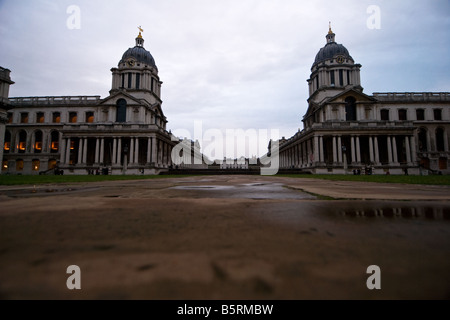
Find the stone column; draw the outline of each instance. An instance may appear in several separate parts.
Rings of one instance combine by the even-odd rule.
[[[379,155],[378,139],[376,135],[374,138],[374,144],[375,160],[376,164],[380,164]]]
[[[448,135],[446,131],[447,130],[444,130],[443,134],[444,138],[443,136],[444,140],[444,151],[447,152],[449,151],[448,139]]]
[[[360,140],[358,135],[356,138],[356,160],[359,165],[361,163],[361,159],[360,144]]]
[[[395,164],[398,164],[398,159],[397,150],[396,139],[394,135],[392,138],[393,154],[393,160]]]
[[[373,163],[374,161],[373,143],[373,139],[371,135],[369,138],[369,150],[370,162]]]
[[[411,153],[409,141],[409,137],[407,136],[405,136],[405,143],[406,155],[406,159],[408,166],[411,162]]]
[[[99,161],[101,164],[105,164],[102,162],[104,162],[105,158],[105,138],[101,138],[100,141],[100,157]]]
[[[343,162],[342,157],[343,159],[342,154],[342,147],[341,136],[338,136],[338,144],[337,148],[338,156],[338,162],[341,163]]]
[[[78,159],[77,164],[81,164],[82,159],[83,143],[83,139],[81,138],[79,138],[78,153]]]
[[[134,162],[137,164],[139,164],[139,139],[137,136],[135,139],[135,151]]]
[[[417,160],[416,146],[415,142],[415,138],[416,137],[412,136],[410,138],[411,155],[411,160],[413,164],[415,164]]]
[[[320,136],[319,139],[319,160],[320,162],[324,162],[324,157],[323,140],[323,136]]]
[[[113,165],[116,164],[117,154],[117,138],[114,138],[113,141],[113,148],[112,163]]]
[[[100,149],[99,142],[99,138],[96,138],[96,142],[95,155],[95,164],[98,164],[99,162],[99,147]]]
[[[83,159],[82,163],[85,164],[87,163],[87,155],[88,139],[86,138],[84,138],[83,149]]]
[[[100,143],[100,148],[99,161],[102,165],[104,161],[104,138],[101,138]]]
[[[318,136],[314,136],[314,162],[318,162],[320,161],[319,154],[319,138]]]
[[[356,159],[355,144],[355,140],[354,136],[351,136],[351,162],[354,163],[355,163]]]
[[[130,139],[130,156],[129,163],[130,165],[134,163],[134,139],[132,136]]]
[[[117,160],[116,162],[120,167],[122,164],[122,138],[118,138],[117,156]]]
[[[392,154],[392,149],[391,138],[389,135],[387,138],[388,155],[388,159],[389,165],[391,165],[393,161]]]
[[[146,160],[148,165],[151,161],[151,138],[149,137],[146,139],[148,140],[147,143],[147,158]]]
[[[60,153],[60,164],[65,164],[65,160],[66,144],[66,139],[62,138],[64,139],[61,139],[61,146],[59,147]]]
[[[151,161],[156,167],[157,161],[157,142],[156,137],[153,137],[152,140],[152,148]]]
[[[333,141],[332,139],[333,147],[333,163],[334,163],[338,162],[337,155],[337,153],[336,136],[333,136]]]
[[[65,155],[66,159],[65,164],[69,164],[70,162],[71,140],[71,138],[67,138],[66,152]]]

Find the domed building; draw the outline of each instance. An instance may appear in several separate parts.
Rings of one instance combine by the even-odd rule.
[[[162,109],[161,84],[155,60],[149,51],[144,48],[144,41],[141,28],[139,34],[135,40],[135,46],[125,51],[116,68],[112,68],[112,85],[109,96],[103,99],[98,96],[17,97],[9,99],[10,109],[7,113],[7,119],[3,152],[2,173],[21,174],[44,174],[48,173],[81,174],[157,174],[168,169],[171,165],[171,151],[176,142],[172,140],[172,135],[166,130],[167,120]]]
[[[449,149],[450,119],[450,96],[449,92],[399,93],[374,93],[370,95],[363,94],[360,77],[361,65],[356,63],[345,46],[335,41],[336,36],[330,26],[324,47],[319,50],[312,65],[310,78],[307,80],[309,88],[308,109],[303,118],[303,129],[290,138],[279,140],[280,169],[300,169],[306,172],[348,174],[356,173],[379,174],[406,174],[449,173],[450,155]]]

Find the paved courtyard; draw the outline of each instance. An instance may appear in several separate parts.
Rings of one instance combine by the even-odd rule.
[[[450,299],[450,187],[365,183],[257,176],[198,176],[198,177],[24,186],[0,186],[0,299],[327,299]],[[367,267],[375,264],[381,268],[381,290],[369,290],[366,285]],[[81,290],[68,291],[66,268],[77,264],[81,270]]]

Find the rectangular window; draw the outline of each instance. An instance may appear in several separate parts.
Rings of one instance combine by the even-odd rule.
[[[425,120],[425,113],[424,109],[417,109],[416,112],[416,116],[417,120]]]
[[[136,89],[140,89],[140,74],[136,74]]]
[[[125,86],[125,76],[123,73],[121,76],[121,81],[122,85],[121,83],[121,88],[124,88]]]
[[[316,85],[316,91],[319,87],[319,81],[317,80],[319,80],[317,75],[315,79]]]
[[[21,123],[28,123],[28,113],[21,113]]]
[[[131,88],[132,82],[132,73],[128,73],[128,88]]]
[[[407,119],[407,110],[405,109],[399,109],[398,112],[398,117],[400,121],[406,121]]]
[[[8,123],[12,123],[13,118],[13,114],[12,113],[8,113],[7,116],[8,118],[7,119]]]
[[[381,117],[381,120],[384,121],[389,121],[389,110],[385,109],[382,109],[380,113]]]
[[[339,71],[339,85],[342,86],[344,85],[343,76],[343,71],[341,68]]]
[[[94,113],[92,112],[86,112],[86,122],[89,123],[93,123],[94,121]]]
[[[434,114],[434,120],[438,120],[438,121],[442,120],[442,110],[440,109],[435,109],[433,110]]]
[[[350,73],[349,69],[348,71],[347,69],[347,84],[351,84]]]
[[[334,71],[331,71],[330,74],[330,82],[333,87],[335,84],[335,76]]]
[[[75,112],[70,112],[69,115],[69,122],[72,123],[76,123],[77,121],[77,113]]]
[[[58,112],[54,112],[52,116],[52,119],[53,123],[60,123],[61,118],[60,117],[60,113]]]
[[[151,81],[151,90],[153,93],[154,89],[154,79],[152,76]]]
[[[36,115],[36,123],[44,123],[45,117],[44,118],[44,113],[42,112],[38,112]]]

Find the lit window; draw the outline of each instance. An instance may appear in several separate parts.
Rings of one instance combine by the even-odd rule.
[[[7,162],[6,160],[2,162],[2,171],[7,171],[8,169],[8,160]]]
[[[34,171],[38,171],[40,167],[40,161],[36,159],[32,161],[32,170]]]
[[[28,123],[28,113],[21,113],[21,123]]]
[[[53,115],[53,123],[60,123],[60,113],[58,112],[54,112]]]
[[[70,149],[73,150],[75,149],[75,141],[71,141]]]
[[[8,141],[9,142],[5,142],[4,145],[4,151],[8,151],[6,152],[10,151],[10,142]]]
[[[35,150],[40,151],[42,150],[42,142],[38,141],[39,142],[35,142]]]
[[[40,112],[39,112],[36,115],[36,122],[39,123],[44,123],[44,118],[45,120],[44,113]]]
[[[86,112],[86,122],[89,123],[93,123],[94,121],[94,113],[92,112]]]
[[[57,151],[59,148],[59,142],[55,141],[57,142],[53,141],[51,144],[51,149]]]
[[[18,150],[19,149],[21,151],[25,151],[26,149],[26,142],[19,142]]]
[[[72,123],[76,123],[77,121],[77,113],[75,112],[70,112],[69,115],[69,122]]]

